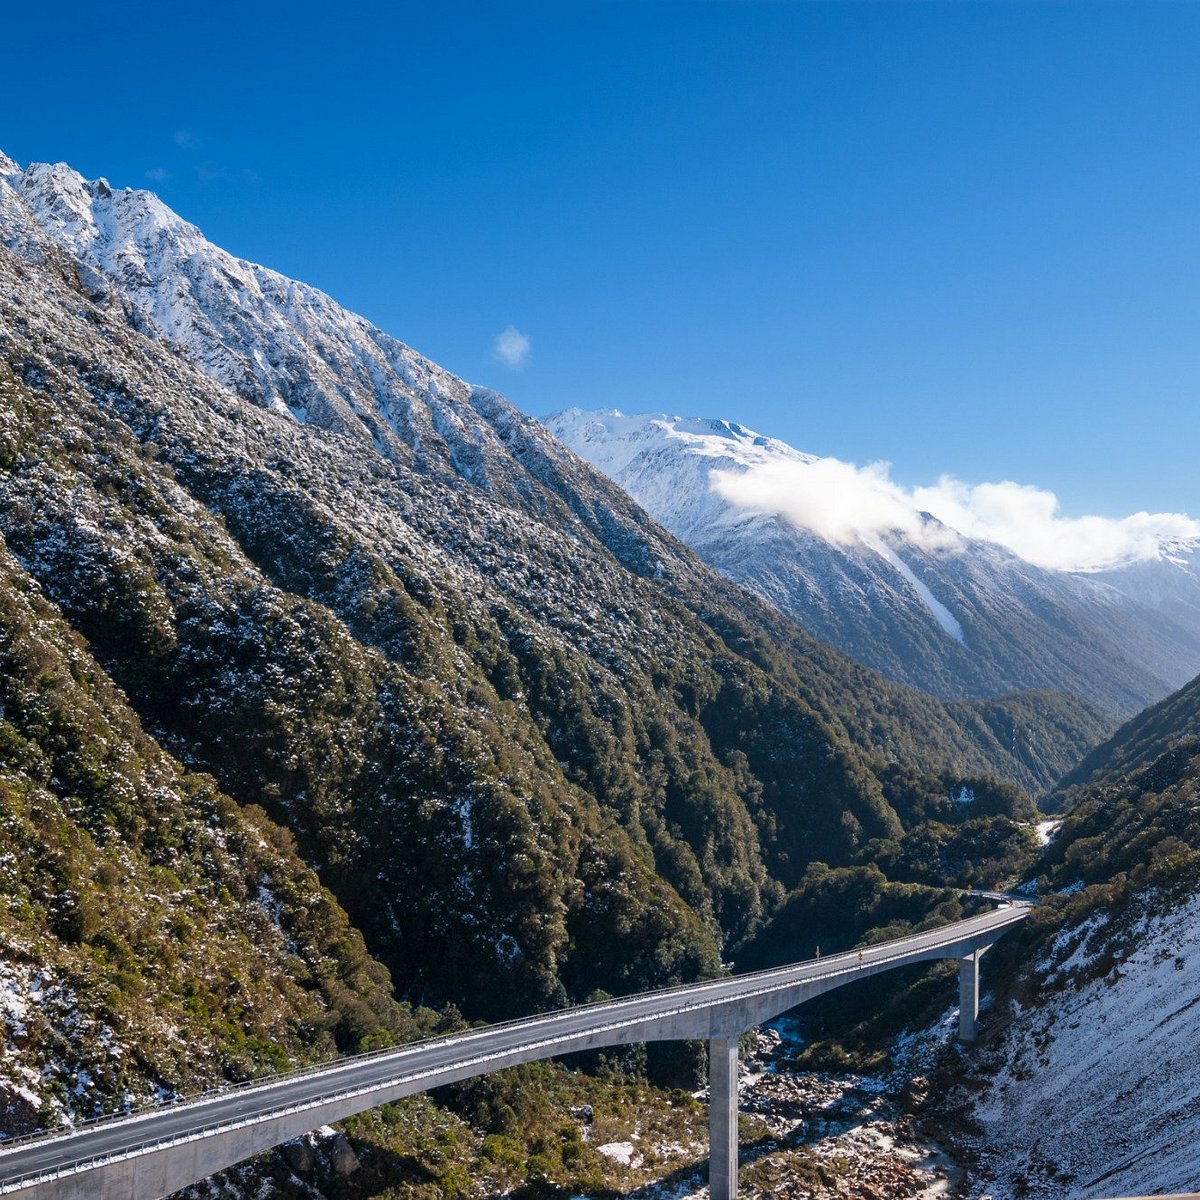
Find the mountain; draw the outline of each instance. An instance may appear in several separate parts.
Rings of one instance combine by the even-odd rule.
[[[1087,705],[1038,691],[986,703],[947,705],[855,665],[707,567],[612,484],[494,392],[461,381],[312,289],[222,252],[150,194],[87,181],[67,168],[1,162],[0,181],[0,532],[14,560],[125,698],[154,745],[249,810],[259,806],[282,827],[389,972],[399,996],[493,1016],[714,973],[723,950],[755,930],[814,859],[841,865],[902,832],[910,792],[948,794],[989,773],[1037,790],[1070,766],[1110,727]]]
[[[1194,686],[1179,692],[1157,717],[1158,731],[1147,737],[1139,717],[1113,739],[1120,749],[1070,795],[1071,806],[1037,866],[1044,896],[1014,944],[995,948],[992,1036],[978,1057],[951,1069],[967,1072],[947,1096],[945,1113],[978,1163],[972,1197],[1012,1195],[1069,1200],[1195,1189],[1195,1142],[1200,1135],[1200,1064],[1186,1049],[1200,1038],[1200,805],[1200,735],[1200,703]],[[1178,736],[1163,737],[1168,719]]]
[[[999,545],[962,536],[924,513],[916,530],[856,531],[863,518],[850,494],[830,505],[838,533],[803,528],[780,513],[755,507],[716,484],[754,472],[778,472],[795,464],[822,465],[824,461],[731,422],[568,409],[545,420],[557,437],[619,484],[653,516],[716,568],[799,622],[807,631],[893,679],[948,699],[991,696],[1032,688],[1065,691],[1080,696],[1115,717],[1127,716],[1166,694],[1200,669],[1200,575],[1193,567],[1194,546],[1166,547],[1160,560],[1094,574],[1050,570],[1028,563]],[[821,486],[835,491],[843,481],[830,477]]]
[[[1163,758],[1179,746],[1189,744],[1200,737],[1200,678],[1196,678],[1165,699],[1137,714],[1091,751],[1076,768],[1066,774],[1055,789],[1050,803],[1070,805],[1078,790],[1116,782],[1142,770],[1155,761]]]

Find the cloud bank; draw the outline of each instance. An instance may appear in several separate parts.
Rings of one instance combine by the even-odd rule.
[[[1093,571],[1159,557],[1164,542],[1200,536],[1200,523],[1184,514],[1139,512],[1123,518],[1063,516],[1054,492],[1009,481],[971,485],[946,475],[934,485],[907,489],[891,480],[886,462],[861,467],[832,458],[810,461],[781,460],[751,466],[745,471],[715,470],[711,478],[712,489],[739,507],[778,514],[834,543],[871,542],[889,531],[903,533],[931,547],[956,543],[955,534],[1000,544],[1035,565],[1058,570]],[[940,526],[923,520],[924,511],[936,518]]]
[[[513,326],[511,324],[495,337],[493,344],[493,358],[514,369],[521,369],[531,350],[531,339]]]

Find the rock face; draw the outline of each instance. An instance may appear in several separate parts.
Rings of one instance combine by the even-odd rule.
[[[809,632],[890,677],[948,699],[998,695],[1027,688],[1049,688],[1077,694],[1114,716],[1128,716],[1200,672],[1200,581],[1193,544],[1164,545],[1157,560],[1087,575],[1038,567],[997,545],[963,536],[926,514],[912,514],[912,530],[855,533],[856,510],[848,497],[840,535],[803,528],[778,511],[750,506],[724,485],[750,472],[777,472],[797,464],[820,465],[822,460],[730,421],[566,410],[545,420],[557,437],[627,490],[646,510],[715,567],[798,621]]]

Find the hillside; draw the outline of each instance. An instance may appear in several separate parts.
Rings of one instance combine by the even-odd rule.
[[[998,545],[963,535],[924,513],[895,513],[908,528],[874,529],[855,480],[834,473],[830,463],[730,421],[568,410],[545,419],[548,429],[622,487],[708,563],[794,619],[807,631],[888,677],[950,700],[999,695],[1026,689],[1055,690],[1081,696],[1113,717],[1127,717],[1175,688],[1200,668],[1200,585],[1188,548],[1168,547],[1156,561],[1090,574],[1037,567]],[[777,509],[781,493],[804,487],[803,468],[813,471],[812,528]]]
[[[1200,1036],[1197,968],[1200,958],[1200,737],[1184,737],[1160,754],[1153,740],[1127,736],[1101,781],[1082,786],[1037,867],[1045,896],[1020,934],[995,948],[988,972],[998,992],[992,1002],[992,1039],[951,1073],[967,1072],[962,1086],[948,1095],[942,1118],[962,1123],[959,1144],[979,1159],[971,1197],[1016,1195],[1083,1200],[1091,1196],[1195,1190],[1197,1179],[1192,1148],[1200,1134],[1200,1070],[1187,1050]],[[1181,730],[1187,701],[1181,697],[1174,704],[1174,724]]]
[[[1196,679],[1163,700],[1139,713],[1091,751],[1076,768],[1066,774],[1058,784],[1053,802],[1062,803],[1081,787],[1117,781],[1137,771],[1181,742],[1200,736],[1200,679]]]
[[[297,856],[292,837],[256,809],[241,809],[206,776],[186,772],[145,735],[124,700],[72,630],[0,542],[0,892],[0,1129],[9,1134],[78,1118],[360,1048],[411,1038],[431,1026],[432,1013],[416,1018],[394,1000],[387,972],[372,960],[338,904]]]
[[[152,737],[192,770],[208,772],[239,805],[260,805],[287,829],[392,975],[399,995],[493,1016],[715,972],[723,947],[750,935],[814,859],[842,865],[903,832],[904,793],[884,794],[891,763],[913,769],[905,787],[949,795],[962,779],[993,773],[1037,789],[1075,760],[1104,727],[1094,711],[1033,693],[1008,708],[949,707],[856,666],[710,570],[603,478],[495,394],[463,383],[311,289],[226,255],[146,193],[119,192],[60,167],[19,170],[5,159],[0,172],[0,358],[0,533],[120,688]]]

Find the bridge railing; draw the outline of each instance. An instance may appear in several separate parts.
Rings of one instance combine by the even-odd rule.
[[[705,1006],[706,993],[726,986],[734,979],[753,988],[749,993],[739,991],[739,997],[771,991],[774,983],[793,975],[798,967],[819,962],[828,968],[810,982],[861,972],[864,951],[870,966],[881,967],[912,954],[911,944],[895,955],[887,951],[912,943],[913,934],[803,963],[795,963],[734,977],[728,975],[697,983],[654,989],[487,1025],[479,1025],[402,1044],[338,1057],[323,1064],[298,1067],[257,1077],[188,1097],[179,1097],[126,1112],[91,1118],[57,1130],[38,1131],[0,1142],[0,1163],[12,1152],[33,1142],[66,1139],[109,1125],[151,1118],[160,1113],[185,1106],[203,1106],[258,1089],[266,1091],[281,1083],[330,1071],[330,1086],[296,1104],[279,1106],[269,1101],[250,1110],[204,1122],[182,1133],[153,1136],[120,1150],[82,1156],[48,1167],[28,1171],[0,1182],[0,1195],[39,1179],[52,1179],[136,1155],[193,1141],[219,1131],[241,1128],[268,1116],[283,1116],[378,1090],[383,1084],[377,1080],[358,1086],[347,1080],[339,1085],[335,1076],[362,1063],[458,1042],[537,1023],[556,1016],[575,1017],[590,1010],[606,1009],[614,1019],[590,1032],[621,1028],[642,1014],[621,1014],[644,1000],[685,996],[689,1002],[676,1009],[656,1010],[648,1019]],[[495,1051],[463,1059],[459,1065],[481,1065],[499,1056]],[[534,1044],[552,1047],[561,1038],[549,1037]],[[923,935],[935,935],[952,924],[921,931]],[[960,931],[945,944],[971,936]],[[436,1069],[413,1076],[440,1074]],[[936,941],[928,950],[942,948]]]

